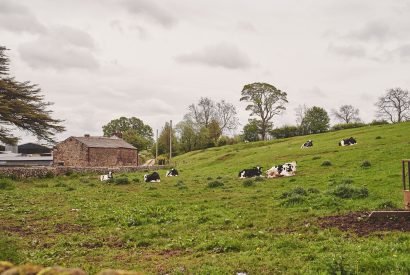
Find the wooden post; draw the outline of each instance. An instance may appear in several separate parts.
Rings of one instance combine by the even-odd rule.
[[[170,150],[169,159],[169,163],[171,166],[172,156],[172,120],[170,120],[170,142],[169,140],[170,144]]]
[[[156,131],[156,151],[155,160],[155,164],[158,164],[158,128]]]

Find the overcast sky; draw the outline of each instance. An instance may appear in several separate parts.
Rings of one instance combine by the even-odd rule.
[[[295,108],[300,104],[321,106],[329,111],[342,104],[351,104],[360,108],[360,115],[364,121],[371,121],[375,114],[374,101],[390,87],[410,88],[410,1],[400,0],[281,0],[252,1],[246,0],[123,0],[0,0],[0,44],[10,49],[11,73],[20,81],[29,80],[40,85],[47,100],[53,102],[54,117],[65,120],[66,132],[58,136],[59,140],[74,135],[102,135],[101,127],[113,118],[137,116],[157,130],[168,120],[179,122],[187,111],[187,106],[205,96],[218,100],[225,99],[237,107],[242,125],[247,122],[248,115],[239,99],[243,85],[254,82],[267,82],[288,93],[289,102],[285,114],[275,119],[276,126],[295,122]],[[23,141],[36,139],[20,134]]]

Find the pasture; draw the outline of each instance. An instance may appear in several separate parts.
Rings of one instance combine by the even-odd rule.
[[[294,273],[370,273],[410,273],[410,232],[400,232],[400,225],[394,230],[366,228],[367,220],[363,215],[368,210],[402,208],[401,175],[401,159],[410,158],[410,122],[397,125],[375,126],[266,142],[246,143],[193,152],[175,158],[180,177],[164,178],[165,171],[160,171],[161,183],[143,183],[143,173],[115,174],[116,183],[99,182],[99,175],[85,175],[75,174],[52,178],[15,181],[4,179],[0,180],[0,257],[17,263],[24,262],[82,268],[91,273],[107,268],[134,270],[146,273],[197,274],[234,274],[241,271],[250,274]],[[274,165],[297,160],[297,171],[295,177],[272,179],[237,179],[238,171],[260,165],[265,171]],[[338,141],[351,136],[355,137],[359,144],[349,147],[338,147]],[[352,220],[345,220],[344,230],[332,225],[332,221],[341,219],[346,213]],[[306,149],[299,148],[308,139],[313,139],[314,147]],[[362,225],[368,230],[355,230]],[[339,216],[329,219],[325,216]]]

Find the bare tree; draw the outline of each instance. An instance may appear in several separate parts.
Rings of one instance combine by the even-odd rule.
[[[286,109],[284,104],[288,103],[287,98],[287,93],[283,92],[272,85],[265,83],[254,83],[245,85],[241,93],[242,97],[241,96],[240,101],[244,101],[249,103],[245,109],[251,111],[250,117],[255,116],[259,118],[254,121],[256,121],[261,135],[263,140],[265,140],[267,132],[271,129],[273,124],[271,121],[275,115],[279,115]]]
[[[376,104],[377,108],[378,108],[377,112],[377,116],[380,118],[386,119],[393,123],[399,123],[408,120],[410,117],[410,101],[409,92],[400,88],[396,88],[392,89],[389,89],[385,95],[379,98]]]
[[[305,117],[308,110],[307,106],[304,103],[303,105],[299,105],[296,109],[295,107],[296,117],[296,125],[299,127],[301,125],[304,118]]]
[[[359,109],[356,108],[351,105],[343,105],[337,110],[333,109],[332,111],[332,115],[338,120],[347,124],[354,122],[358,122],[360,121],[359,114]]]
[[[223,99],[221,102],[216,103],[216,110],[215,112],[217,121],[218,121],[221,131],[222,132],[224,132],[236,129],[239,123],[239,121],[237,117],[237,112],[235,106],[232,104],[224,101]]]
[[[189,113],[184,117],[186,118],[193,121],[194,122],[198,125],[207,127],[211,121],[215,118],[216,115],[215,110],[215,104],[210,98],[204,97],[206,98],[202,97],[197,105],[193,104],[192,104],[188,107],[189,109]]]

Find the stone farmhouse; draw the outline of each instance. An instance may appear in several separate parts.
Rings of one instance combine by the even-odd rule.
[[[93,137],[86,135],[83,137],[71,137],[61,142],[54,147],[53,154],[53,164],[57,166],[84,167],[110,167],[133,166],[138,166],[139,162],[138,153],[137,149],[122,139],[117,137]]]

